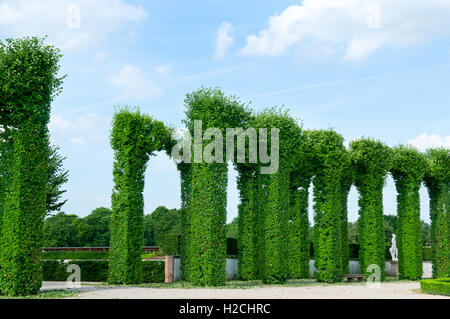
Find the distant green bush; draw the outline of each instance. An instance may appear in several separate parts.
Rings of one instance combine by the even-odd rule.
[[[81,282],[106,282],[108,278],[109,261],[105,260],[76,260],[66,263],[56,260],[45,260],[43,264],[43,281],[66,281],[70,275],[67,271],[67,267],[72,264],[80,265],[81,273]],[[155,283],[164,282],[165,276],[165,265],[164,261],[143,261],[143,276],[142,283]]]
[[[422,250],[422,256],[424,261],[432,261],[433,255],[432,247],[423,247]]]
[[[165,255],[180,255],[181,245],[181,235],[171,234],[160,234],[155,237],[156,243],[159,247],[159,251],[163,253]]]
[[[238,254],[238,240],[234,238],[227,238],[227,255],[230,256],[237,256]]]
[[[421,291],[424,293],[443,295],[450,296],[450,278],[442,278],[440,279],[436,279],[422,280],[420,281]]]
[[[72,252],[45,252],[41,255],[44,260],[66,260],[99,259],[107,259],[108,257],[108,252],[104,252],[84,251],[76,251]]]
[[[163,261],[144,261],[143,264],[143,283],[161,283],[165,282],[165,262]]]

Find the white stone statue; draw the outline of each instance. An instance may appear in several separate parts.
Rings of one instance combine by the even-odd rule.
[[[389,250],[392,257],[392,261],[398,261],[398,251],[396,243],[396,235],[394,234],[392,234],[392,244],[390,249]]]

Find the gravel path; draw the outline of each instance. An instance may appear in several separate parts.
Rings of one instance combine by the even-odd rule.
[[[384,283],[378,288],[369,288],[363,284],[330,285],[326,286],[317,285],[297,287],[269,287],[238,289],[198,289],[158,288],[118,287],[88,286],[83,286],[80,290],[80,294],[73,298],[80,299],[312,299],[384,299],[450,299],[450,297],[430,295],[420,293],[420,284],[417,282],[397,282],[393,283]],[[48,283],[44,283],[43,290],[61,289],[65,289],[65,283]]]

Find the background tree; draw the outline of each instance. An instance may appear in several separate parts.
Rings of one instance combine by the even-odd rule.
[[[427,166],[427,170],[425,174],[424,181],[429,193],[430,201],[431,233],[431,238],[430,238],[432,250],[433,272],[433,277],[437,278],[450,276],[450,215],[448,211],[449,200],[450,162],[450,149],[439,148],[437,149],[431,149],[426,152]]]
[[[110,240],[110,230],[112,215],[111,209],[103,207],[101,207],[94,210],[87,216],[83,218],[79,218],[73,221],[73,225],[76,230],[76,241],[78,246],[83,247],[105,247],[109,246]]]
[[[238,218],[236,217],[231,222],[226,225],[226,230],[227,238],[232,238],[237,239],[238,237]]]
[[[43,247],[79,247],[81,246],[77,240],[77,230],[74,224],[75,219],[76,220],[80,218],[76,215],[68,215],[63,212],[60,212],[55,215],[47,218],[44,223],[43,232]]]
[[[7,156],[8,162],[4,166],[8,171],[6,175],[7,181],[2,200],[3,214],[1,231],[0,264],[0,293],[11,295],[37,294],[41,286],[41,275],[42,263],[41,259],[42,229],[46,212],[47,190],[49,183],[49,159],[51,154],[47,127],[50,117],[50,110],[53,99],[61,92],[63,77],[58,77],[60,52],[52,46],[44,44],[44,40],[37,38],[25,38],[16,40],[8,39],[0,44],[0,125],[3,132],[12,133],[6,141],[12,154]]]
[[[163,206],[159,206],[152,213],[144,217],[144,230],[145,246],[158,246],[158,238],[163,235],[181,235],[181,210],[169,209]]]
[[[361,139],[350,142],[350,158],[353,166],[355,183],[360,195],[359,202],[358,238],[360,247],[359,253],[359,257],[361,272],[370,275],[366,270],[370,265],[375,264],[379,266],[381,271],[381,279],[385,280],[385,244],[383,228],[383,189],[386,177],[392,164],[391,152],[389,148],[381,142],[370,139]]]
[[[62,185],[68,181],[68,171],[64,169],[63,164],[64,159],[59,153],[59,147],[54,147],[54,146],[50,148],[49,167],[48,171],[47,194],[47,199],[46,204],[47,210],[47,214],[50,214],[51,212],[60,211],[62,207],[68,200],[61,200],[62,195],[67,191],[62,189]]]
[[[420,279],[423,273],[422,266],[421,224],[420,219],[420,202],[419,191],[426,168],[427,163],[424,155],[412,147],[399,146],[393,149],[393,163],[391,172],[394,179],[397,191],[397,212],[398,220],[397,239],[399,266],[399,277],[403,279],[416,280]]]

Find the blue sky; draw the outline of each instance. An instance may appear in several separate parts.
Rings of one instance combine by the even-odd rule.
[[[68,75],[64,85],[64,91],[54,102],[50,127],[53,142],[61,147],[70,176],[64,211],[84,216],[96,207],[109,206],[112,187],[112,152],[109,145],[110,122],[116,105],[139,105],[142,111],[178,128],[184,116],[183,95],[202,86],[220,87],[228,94],[236,95],[257,109],[275,105],[287,105],[293,116],[301,120],[305,128],[334,128],[344,136],[347,142],[362,136],[380,139],[391,146],[410,143],[422,149],[440,145],[450,147],[449,114],[450,86],[450,4],[448,0],[325,0],[281,1],[253,0],[234,2],[218,0],[203,1],[49,0],[0,0],[0,38],[28,35],[48,35],[48,42],[60,47],[64,55],[61,72]],[[146,176],[145,199],[145,213],[149,213],[158,206],[179,207],[180,200],[179,179],[175,166],[164,154],[151,159]],[[229,220],[236,216],[238,199],[235,183],[235,173],[230,171],[228,214]],[[384,193],[385,213],[396,214],[395,189],[389,177]],[[349,217],[352,222],[357,219],[357,192],[352,188],[349,200]],[[421,189],[422,219],[429,221],[428,195]]]

